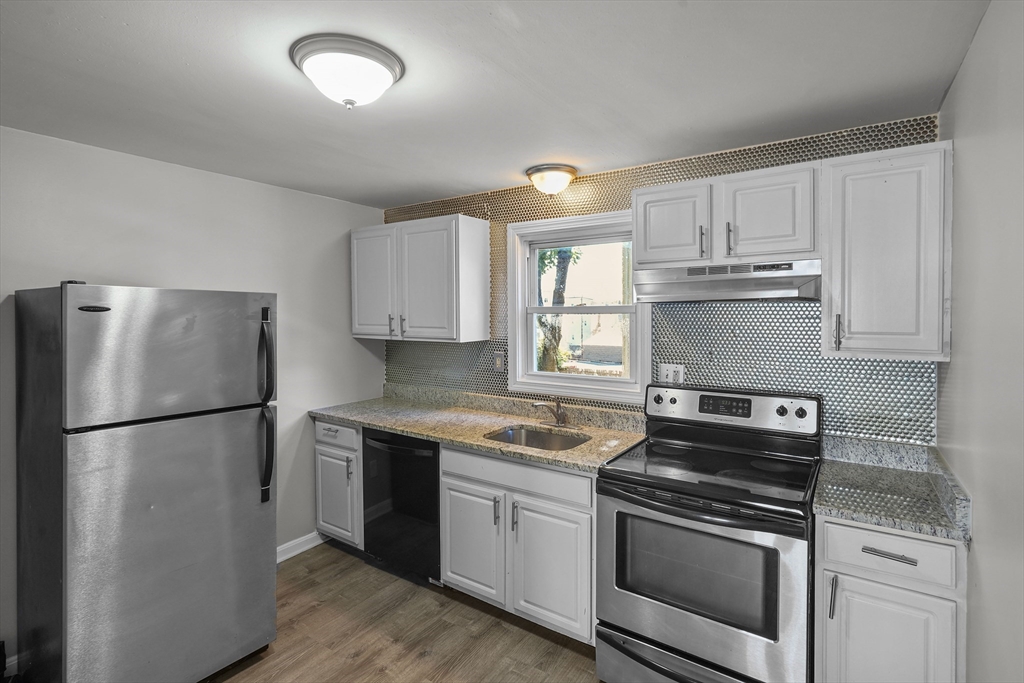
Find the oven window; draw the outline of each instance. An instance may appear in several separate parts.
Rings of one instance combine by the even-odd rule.
[[[619,512],[617,519],[616,587],[775,641],[778,639],[778,610],[779,554],[776,549],[747,543]]]

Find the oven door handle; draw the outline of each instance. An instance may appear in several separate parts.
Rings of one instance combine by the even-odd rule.
[[[597,633],[597,638],[622,654],[641,665],[648,670],[677,683],[701,683],[696,679],[689,677],[644,657],[641,653],[635,651],[624,641],[617,641],[614,636],[599,629]]]
[[[650,499],[625,491],[618,487],[599,481],[597,489],[598,494],[621,500],[645,508],[683,519],[705,523],[711,525],[780,534],[790,536],[803,537],[803,526],[797,522],[787,522],[779,520],[771,520],[735,517],[692,510],[676,505]]]

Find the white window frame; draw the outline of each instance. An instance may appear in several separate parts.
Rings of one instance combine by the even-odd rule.
[[[508,389],[515,392],[536,393],[621,403],[642,404],[646,385],[651,381],[651,304],[634,302],[630,363],[634,376],[627,379],[534,371],[530,294],[534,294],[529,259],[532,249],[555,243],[572,243],[581,244],[633,239],[632,212],[628,210],[574,217],[509,223],[507,231],[508,323]],[[584,309],[567,309],[567,313],[600,313],[602,307],[588,307]]]

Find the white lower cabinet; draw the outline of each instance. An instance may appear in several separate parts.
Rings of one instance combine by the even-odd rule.
[[[961,544],[913,534],[899,534],[821,517],[817,518],[816,616],[816,680],[832,683],[933,683],[965,680],[965,547]]]
[[[516,462],[507,459],[442,448],[441,506],[442,542],[442,582],[552,629],[586,642],[593,642],[593,574],[594,570],[593,477]]]
[[[949,600],[836,572],[824,571],[825,585],[836,584],[833,616],[825,621],[825,646],[829,656],[826,663],[825,680],[838,682],[885,681],[893,683],[917,683],[955,680],[956,639],[955,635],[956,603]]]
[[[513,538],[512,569],[513,584],[512,607],[515,612],[528,616],[541,623],[558,624],[561,630],[589,638],[591,617],[590,600],[590,561],[591,515],[517,494],[512,494],[512,518],[511,525]]]
[[[502,520],[505,503],[505,493],[501,490],[469,483],[442,476],[441,480],[442,558],[442,583],[456,587],[499,605],[505,604],[505,535]]]
[[[330,434],[346,436],[346,432],[353,432],[343,442],[352,443],[352,448],[318,442],[315,446],[316,504],[316,527],[319,532],[363,549],[363,532],[362,472],[358,430],[342,426],[328,426],[326,439]],[[324,430],[321,423],[317,423],[318,439]]]

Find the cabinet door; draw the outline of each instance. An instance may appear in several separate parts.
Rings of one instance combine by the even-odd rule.
[[[493,603],[504,606],[506,570],[504,520],[505,493],[501,490],[441,477],[442,568],[442,581]]]
[[[668,267],[679,264],[706,262],[711,260],[711,225],[710,204],[711,186],[707,183],[683,183],[634,190],[632,199],[634,231],[633,242],[634,266],[651,268]]]
[[[409,223],[399,227],[400,301],[400,329],[403,339],[421,339],[454,340],[456,335],[456,216],[446,216]]]
[[[716,259],[757,260],[774,259],[780,256],[802,258],[811,257],[816,247],[814,213],[814,183],[816,163],[781,169],[751,172],[725,177],[715,189],[720,203],[715,225]]]
[[[352,336],[391,338],[397,333],[397,320],[394,316],[396,308],[396,230],[392,228],[374,228],[353,231],[351,235],[352,307]]]
[[[512,517],[510,527],[513,538],[513,610],[560,631],[590,639],[592,626],[591,595],[591,546],[590,515],[559,506],[512,494]]]
[[[829,162],[823,166],[822,183],[828,197],[823,197],[823,350],[826,355],[931,360],[948,360],[948,237],[944,194],[947,172],[946,149],[920,151]]]
[[[825,679],[831,683],[905,682],[909,683],[954,681],[956,668],[956,602],[937,597],[825,570],[824,614],[819,615],[825,622],[824,665]],[[834,611],[829,619],[829,602],[833,580],[835,584]]]
[[[315,449],[316,455],[317,501],[317,529],[338,540],[362,547],[362,508],[360,460],[356,454],[317,445]]]

